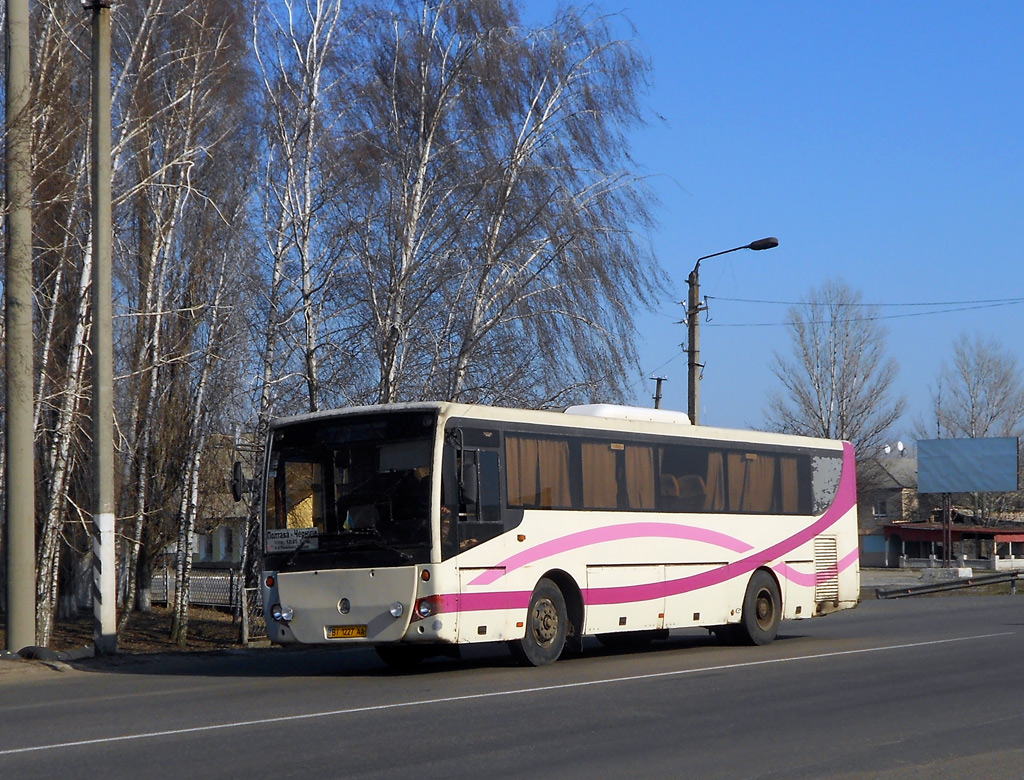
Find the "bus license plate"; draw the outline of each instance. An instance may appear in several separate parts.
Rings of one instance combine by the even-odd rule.
[[[327,626],[326,634],[328,639],[365,638],[367,635],[367,625],[337,625],[335,626]]]

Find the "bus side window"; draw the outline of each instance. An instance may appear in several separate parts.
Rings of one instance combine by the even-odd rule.
[[[500,534],[503,530],[500,502],[498,451],[476,450],[464,450],[460,466],[462,480],[457,532],[460,550],[468,549]]]
[[[478,500],[479,520],[485,522],[502,523],[500,501],[498,455],[498,451],[481,451],[477,453],[478,459],[478,475],[479,479]]]

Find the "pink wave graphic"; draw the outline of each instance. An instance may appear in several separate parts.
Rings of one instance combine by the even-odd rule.
[[[670,538],[701,542],[742,554],[752,549],[752,545],[729,535],[709,529],[665,523],[639,522],[621,525],[590,529],[546,542],[514,555],[497,564],[496,568],[484,572],[470,582],[470,586],[491,584],[508,572],[550,557],[601,543],[646,538]]]
[[[815,573],[807,573],[801,572],[784,563],[775,566],[774,570],[785,579],[798,585],[811,587],[815,585],[819,577],[823,575],[830,577],[836,576],[847,569],[857,561],[859,556],[856,546],[852,551],[838,561],[835,568]]]

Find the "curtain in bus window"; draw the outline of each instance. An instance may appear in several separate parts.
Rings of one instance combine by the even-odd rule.
[[[749,482],[748,501],[745,511],[768,513],[774,511],[773,499],[775,480],[776,459],[774,456],[758,455],[752,460],[747,461],[748,465],[747,469]]]
[[[505,439],[508,502],[510,506],[527,506],[547,508],[571,506],[571,497],[569,485],[568,445],[566,441],[539,439],[508,435]]]
[[[567,508],[571,506],[571,497],[569,477],[569,449],[567,441],[539,440],[539,477],[538,481],[542,507]]]
[[[655,506],[655,485],[654,452],[653,448],[649,446],[626,445],[625,452],[626,474],[626,484],[630,509],[653,510]]]
[[[781,513],[794,514],[799,512],[798,466],[796,457],[780,456],[779,461],[781,480]]]
[[[583,497],[585,509],[617,509],[618,488],[616,476],[616,452],[612,450],[609,443],[582,442],[581,446],[583,481]]]
[[[729,507],[731,511],[767,513],[772,511],[772,491],[774,476],[774,457],[753,453],[728,453]]]
[[[537,444],[535,440],[512,436],[506,436],[505,441],[507,481],[507,495],[509,506],[535,505],[537,500],[536,471],[535,466],[537,458]],[[526,464],[531,464],[532,468],[527,471]]]
[[[708,455],[708,462],[707,477],[705,484],[707,490],[704,507],[708,511],[725,511],[724,454],[719,451],[710,451]]]

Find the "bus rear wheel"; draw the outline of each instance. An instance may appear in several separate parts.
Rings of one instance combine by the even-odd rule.
[[[539,582],[532,594],[527,617],[525,634],[523,639],[510,642],[510,647],[517,660],[524,665],[539,666],[549,665],[558,659],[565,646],[568,624],[567,610],[564,597],[557,585],[546,577]]]
[[[778,585],[773,576],[763,570],[757,570],[753,575],[747,587],[743,603],[741,630],[743,639],[753,645],[766,645],[773,641],[776,637],[781,619],[781,595]]]

